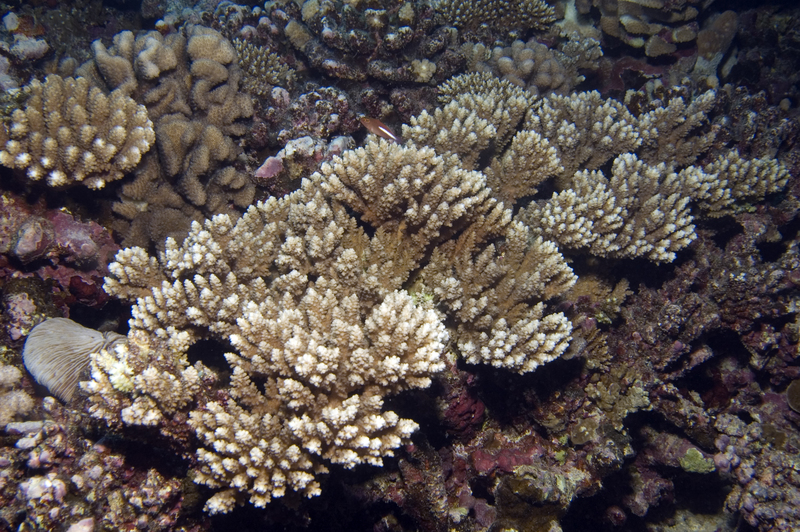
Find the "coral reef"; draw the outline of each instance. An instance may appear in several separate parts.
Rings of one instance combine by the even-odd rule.
[[[713,468],[729,479],[740,463],[739,453],[748,456],[750,467],[735,476],[742,486],[729,494],[726,504],[730,511],[742,511],[752,526],[791,530],[792,512],[781,497],[770,499],[770,487],[751,483],[755,469],[773,471],[766,483],[783,482],[789,498],[797,486],[791,481],[785,482],[784,449],[794,448],[782,434],[795,431],[787,427],[788,420],[784,415],[788,408],[783,398],[760,389],[753,380],[754,372],[765,362],[741,360],[724,349],[703,344],[693,349],[700,337],[712,338],[721,329],[733,331],[748,346],[751,331],[762,337],[758,316],[778,316],[795,294],[785,277],[797,261],[796,249],[789,249],[773,263],[762,262],[754,248],[754,242],[763,234],[747,230],[729,243],[725,252],[704,235],[694,247],[693,259],[679,268],[680,274],[657,290],[642,288],[623,312],[624,322],[610,337],[610,352],[618,351],[615,359],[620,369],[605,375],[598,373],[589,388],[603,414],[592,424],[602,426],[613,419],[619,430],[623,430],[619,420],[640,409],[654,410],[664,416],[674,432],[686,434],[686,438],[650,433],[647,440],[657,442],[650,454],[651,465],[639,464],[643,495],[652,489],[652,498],[644,495],[623,503],[636,515],[645,515],[651,506],[668,503],[674,488],[671,482],[656,472],[653,463],[705,474]],[[670,382],[692,382],[685,377],[701,368],[707,364],[707,373],[714,381],[711,388],[692,386],[687,390],[680,390]],[[776,352],[774,379],[784,379],[777,367],[785,368],[782,358],[795,359],[795,355]],[[704,289],[689,292],[685,287],[699,279],[704,279]],[[755,422],[740,419],[746,411],[753,415],[758,410],[761,421]],[[770,437],[753,431],[772,431],[779,439],[769,444]],[[755,460],[773,461],[772,466],[754,467]],[[755,308],[741,303],[746,300],[759,300]],[[757,358],[763,349],[753,346],[753,356]],[[745,496],[749,489],[758,494],[755,498]],[[692,444],[701,447],[689,456]],[[713,412],[731,412],[715,416]],[[751,513],[758,506],[757,517]],[[777,516],[788,516],[785,522]]]
[[[781,10],[777,12],[759,6],[753,9],[739,12],[739,28],[734,43],[740,47],[735,66],[728,81],[736,85],[749,87],[754,94],[763,90],[771,104],[788,103],[796,96],[798,79],[796,67],[797,55],[792,52],[796,48],[797,38],[795,33],[800,14],[795,10]],[[755,74],[749,81],[744,76]]]
[[[735,479],[736,485],[725,501],[726,507],[733,512],[741,512],[749,526],[785,530],[795,526],[800,517],[794,503],[800,495],[800,488],[791,477],[794,459],[793,454],[799,443],[795,432],[784,428],[778,418],[786,407],[783,401],[772,395],[766,395],[762,410],[767,410],[769,419],[758,423],[746,423],[732,415],[719,416],[715,426],[720,434],[715,442],[718,452],[714,457],[714,461],[726,476]]]
[[[47,420],[7,424],[5,438],[12,443],[3,449],[0,459],[0,521],[5,527],[39,529],[48,529],[91,530],[97,527],[119,530],[141,528],[158,531],[175,530],[182,509],[188,502],[182,488],[181,478],[155,468],[140,470],[130,461],[130,450],[116,446],[116,442],[97,442],[75,434],[74,427],[79,420],[52,398],[44,398],[42,407]]]
[[[15,344],[24,338],[33,326],[47,317],[69,315],[69,307],[76,304],[98,308],[109,302],[109,296],[102,289],[103,279],[107,272],[107,265],[120,248],[106,229],[92,221],[83,221],[65,209],[48,209],[43,199],[31,205],[25,198],[5,191],[0,198],[0,281],[2,285],[3,312],[1,321],[5,327],[4,336]]]
[[[785,2],[760,6],[651,0],[536,2],[417,0],[277,0],[256,5],[188,0],[117,2],[19,2],[0,13],[1,150],[20,135],[31,89],[71,78],[91,92],[145,110],[155,136],[136,167],[106,169],[102,191],[66,183],[54,188],[25,178],[42,153],[25,168],[0,166],[0,495],[0,530],[114,530],[309,529],[441,532],[503,530],[789,531],[799,529],[797,468],[800,311],[799,171],[800,9]],[[44,319],[65,316],[117,336],[113,345],[92,344],[85,380],[69,402],[60,403],[23,367],[25,337]],[[51,116],[72,133],[70,98]],[[68,354],[77,336],[64,333]]]
[[[706,19],[702,29],[697,34],[697,58],[693,71],[693,77],[703,77],[705,82],[711,86],[715,86],[719,83],[716,74],[725,55],[730,47],[738,29],[738,15],[733,11],[726,11]]]
[[[205,506],[211,513],[228,512],[246,496],[259,507],[291,490],[311,496],[321,493],[316,475],[327,471],[326,462],[352,467],[360,463],[381,464],[418,426],[390,411],[381,412],[384,396],[427,385],[441,369],[446,336],[465,360],[527,373],[565,353],[573,326],[563,314],[550,312],[545,302],[565,293],[576,281],[554,244],[534,235],[544,233],[568,247],[588,246],[595,255],[645,256],[656,262],[670,261],[696,237],[687,206],[692,197],[713,197],[703,186],[703,172],[690,167],[677,173],[663,164],[653,167],[628,152],[616,156],[608,186],[600,171],[582,170],[566,182],[561,159],[583,168],[596,168],[621,151],[638,148],[643,127],[654,140],[652,115],[636,118],[618,101],[602,101],[596,92],[569,98],[553,96],[534,104],[515,85],[476,73],[443,87],[444,106],[415,118],[403,133],[408,145],[373,140],[328,162],[295,193],[254,206],[237,222],[224,215],[194,225],[183,245],[169,239],[158,259],[135,247],[120,252],[105,285],[108,293],[135,301],[128,343],[92,356],[92,380],[82,385],[90,395],[92,414],[113,424],[157,426],[167,435],[172,417],[189,411],[190,424],[205,447],[198,450],[197,481],[221,489]],[[234,374],[224,402],[205,395],[202,376],[214,373],[201,363],[189,365],[187,349],[207,335],[229,339],[235,352],[225,354]],[[587,386],[586,394],[616,414],[616,431],[629,413],[651,406],[644,387],[623,388],[598,382]],[[515,221],[486,185],[489,178],[509,204],[536,191],[544,180],[559,174],[569,187]],[[572,217],[583,209],[606,216],[566,233],[558,216]],[[563,145],[565,137],[554,125],[576,131],[579,125],[591,134],[579,140],[582,149]],[[593,441],[598,426],[572,430],[572,441]],[[484,149],[493,154],[483,173],[472,170]],[[764,175],[782,175],[760,192],[777,189],[785,182],[786,170]],[[681,129],[663,120],[664,130],[679,129],[686,138],[694,125]],[[517,183],[535,167],[540,177]],[[570,195],[598,201],[561,202]],[[372,229],[366,234],[347,209]],[[447,334],[440,319],[445,315],[452,325]],[[525,114],[524,130],[512,133]]]
[[[740,47],[741,41],[738,36],[747,33],[739,31],[743,19],[742,14],[732,10],[716,11],[704,3],[691,1],[676,3],[657,1],[626,0],[621,2],[609,2],[596,0],[592,3],[599,9],[604,49],[617,48],[622,57],[609,60],[601,69],[617,69],[631,73],[636,72],[643,77],[669,79],[672,84],[685,84],[687,79],[704,88],[717,88],[737,77],[737,73],[744,57],[754,57],[758,52],[751,54]],[[642,60],[619,44],[621,43],[640,49],[644,56],[655,60]]]

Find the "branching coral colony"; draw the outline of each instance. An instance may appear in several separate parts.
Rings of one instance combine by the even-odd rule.
[[[443,366],[448,346],[471,363],[487,363],[524,374],[564,353],[573,329],[567,317],[547,304],[570,288],[577,279],[556,247],[585,249],[598,255],[669,261],[695,237],[690,202],[708,210],[730,208],[734,197],[759,195],[782,188],[788,172],[775,161],[741,161],[731,152],[704,168],[653,161],[652,153],[668,158],[670,146],[657,146],[660,137],[684,150],[683,161],[693,161],[710,143],[695,141],[698,133],[665,118],[680,112],[701,126],[709,94],[690,102],[669,101],[656,111],[635,118],[622,104],[590,92],[535,101],[527,91],[482,73],[457,77],[442,88],[444,106],[414,118],[404,129],[404,146],[370,137],[364,147],[345,152],[308,179],[294,194],[252,205],[238,221],[224,214],[194,225],[183,244],[170,239],[157,259],[138,247],[119,252],[105,286],[109,293],[135,302],[128,342],[92,355],[91,380],[81,385],[89,394],[91,414],[115,424],[156,426],[169,435],[172,416],[189,411],[189,422],[203,446],[197,452],[196,481],[220,489],[205,505],[209,512],[226,512],[246,498],[259,507],[291,490],[311,496],[321,493],[317,477],[331,463],[351,467],[363,463],[378,465],[408,439],[418,425],[382,408],[384,397],[407,389],[427,387]],[[201,338],[229,339],[234,351],[225,354],[232,371],[229,385],[211,396],[216,376],[200,362],[189,366],[187,348]],[[557,191],[550,200],[533,203],[514,217],[509,207],[555,176]],[[613,158],[610,178],[597,169]],[[475,170],[482,152],[489,162],[482,171]]]

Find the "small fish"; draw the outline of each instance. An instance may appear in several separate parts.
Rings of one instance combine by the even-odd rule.
[[[381,121],[375,118],[361,117],[360,121],[368,131],[380,137],[399,143],[400,141],[399,137],[392,132],[392,130]]]

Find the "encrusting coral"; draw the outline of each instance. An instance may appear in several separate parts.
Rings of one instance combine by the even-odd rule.
[[[50,187],[61,187],[81,183],[92,189],[101,189],[109,182],[117,180],[136,167],[155,140],[153,125],[144,106],[139,105],[122,91],[117,90],[107,95],[83,78],[63,78],[54,74],[48,76],[44,83],[35,80],[28,86],[29,96],[25,108],[14,111],[10,128],[10,139],[0,153],[0,164],[13,168],[27,170],[27,177],[34,181],[45,180]]]

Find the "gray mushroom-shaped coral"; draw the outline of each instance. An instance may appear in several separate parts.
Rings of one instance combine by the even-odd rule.
[[[25,366],[39,384],[43,385],[54,395],[67,403],[72,399],[77,389],[80,376],[88,366],[90,359],[90,354],[111,347],[118,342],[126,340],[126,337],[114,332],[102,332],[85,327],[67,318],[51,318],[34,327],[26,340],[23,350],[23,361]]]

